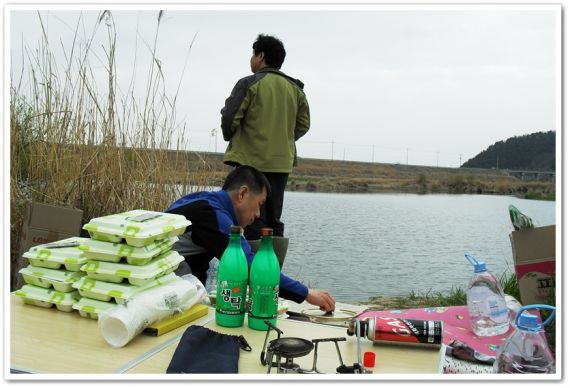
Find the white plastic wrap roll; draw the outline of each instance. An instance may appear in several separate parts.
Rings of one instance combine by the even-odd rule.
[[[98,321],[99,330],[104,339],[113,347],[123,347],[152,323],[161,320],[191,307],[195,304],[207,300],[205,288],[194,275],[186,275],[170,282],[142,292],[129,301],[124,305],[118,305],[100,314]]]

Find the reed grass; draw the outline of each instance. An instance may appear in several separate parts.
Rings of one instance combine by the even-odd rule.
[[[26,203],[33,201],[82,209],[84,223],[95,217],[138,208],[161,211],[180,195],[205,184],[208,165],[189,166],[193,162],[183,135],[184,127],[177,121],[176,112],[177,91],[172,97],[166,92],[165,79],[156,50],[156,43],[159,32],[161,13],[157,17],[154,45],[146,45],[151,57],[146,78],[141,81],[135,77],[136,57],[128,89],[119,93],[118,76],[116,66],[117,53],[115,25],[111,11],[103,11],[93,23],[92,34],[87,38],[79,36],[79,25],[85,22],[80,16],[71,47],[63,47],[64,55],[56,57],[44,28],[43,37],[37,49],[27,48],[22,74],[11,74],[10,97],[10,176],[11,286],[13,290],[20,283],[17,272],[21,266],[19,239]],[[100,52],[94,49],[93,44],[96,33],[106,33],[106,43]],[[94,67],[105,67],[105,80],[103,88],[96,77]],[[146,85],[143,98],[137,97],[135,85]],[[38,20],[43,30],[44,21],[38,12]],[[189,45],[189,54],[193,41]]]

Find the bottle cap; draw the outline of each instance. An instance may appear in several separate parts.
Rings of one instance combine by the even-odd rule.
[[[474,266],[474,272],[477,273],[486,271],[487,269],[485,262],[479,261],[473,256],[469,254],[465,254],[465,258]]]
[[[373,352],[364,352],[363,363],[364,367],[366,367],[370,368],[375,366],[375,353]]]
[[[474,272],[477,273],[483,272],[487,271],[486,263],[484,262],[478,262],[478,263],[474,265]]]
[[[241,234],[242,228],[240,226],[232,225],[230,228],[230,233],[232,234],[237,233]]]
[[[529,331],[535,331],[540,330],[541,326],[537,315],[530,314],[525,311],[521,313],[517,323],[518,328],[521,329]]]
[[[262,236],[272,236],[273,234],[273,229],[271,228],[262,228]]]

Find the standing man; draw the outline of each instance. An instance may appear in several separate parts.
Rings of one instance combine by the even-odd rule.
[[[229,141],[224,158],[224,163],[234,166],[249,165],[258,169],[266,176],[271,186],[271,194],[262,208],[260,218],[246,229],[245,236],[248,240],[260,240],[262,227],[273,228],[276,243],[284,233],[284,225],[281,221],[284,193],[288,177],[296,163],[296,147],[295,142],[309,130],[310,124],[309,106],[304,91],[302,82],[287,75],[279,70],[284,61],[286,54],[283,44],[280,40],[272,36],[260,34],[253,44],[253,54],[250,61],[251,71],[255,74],[240,79],[234,87],[221,112],[222,116],[221,123],[224,140]]]

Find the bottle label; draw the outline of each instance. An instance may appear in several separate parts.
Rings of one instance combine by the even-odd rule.
[[[506,302],[494,294],[484,287],[474,287],[469,291],[468,298],[468,302],[470,314],[472,317],[479,316],[486,316],[498,323],[502,323],[508,320],[508,310],[506,306]]]
[[[252,286],[250,284],[250,297],[248,303],[248,313],[251,317],[261,319],[272,319],[277,317],[278,296],[279,286],[264,286],[260,285]]]
[[[242,281],[219,281],[217,289],[216,310],[217,312],[228,315],[239,315],[245,313],[245,297],[247,284],[247,280]]]
[[[505,303],[499,303],[498,299],[494,298],[490,300],[489,301],[489,316],[492,318],[503,318],[508,315],[508,310],[504,304]]]

